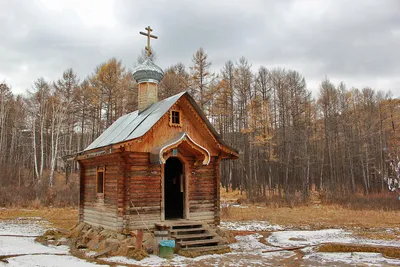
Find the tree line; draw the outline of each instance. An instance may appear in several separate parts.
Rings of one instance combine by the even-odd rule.
[[[344,83],[334,84],[327,78],[321,81],[318,94],[314,97],[307,87],[305,78],[299,71],[277,67],[270,69],[261,66],[255,71],[248,59],[242,57],[234,61],[228,60],[219,72],[212,72],[212,63],[204,49],[200,48],[194,54],[188,69],[180,62],[165,69],[165,75],[159,86],[159,100],[183,91],[189,91],[226,142],[240,151],[239,160],[223,162],[221,168],[221,182],[223,187],[244,190],[249,198],[278,196],[284,199],[298,193],[307,199],[312,189],[327,192],[332,195],[344,195],[356,193],[370,194],[382,192],[386,187],[381,174],[387,172],[389,158],[398,154],[400,99],[392,98],[390,92],[377,91],[371,88],[347,88]],[[137,85],[131,74],[131,70],[127,69],[120,60],[113,58],[96,67],[92,73],[81,81],[73,69],[66,69],[56,81],[48,81],[39,77],[24,95],[14,95],[7,83],[0,83],[0,166],[1,170],[0,181],[1,186],[16,185],[20,186],[45,183],[53,187],[55,172],[77,171],[78,166],[72,164],[72,170],[66,169],[65,160],[67,156],[83,150],[88,145],[119,117],[137,109]],[[144,59],[142,54],[137,62]]]

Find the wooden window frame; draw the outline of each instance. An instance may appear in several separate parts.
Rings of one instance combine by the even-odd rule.
[[[172,109],[170,112],[170,116],[169,125],[173,127],[182,127],[182,111],[177,109]],[[174,123],[173,120],[173,113],[176,112],[178,113],[179,121],[179,123]]]
[[[97,166],[96,173],[96,193],[97,197],[104,197],[105,187],[105,166]],[[99,173],[102,173],[103,180],[102,189],[103,189],[101,194],[99,191],[99,180],[98,182],[99,177]]]

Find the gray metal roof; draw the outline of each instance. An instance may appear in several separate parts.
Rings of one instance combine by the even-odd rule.
[[[188,100],[192,105],[203,120],[206,123],[210,130],[219,142],[233,151],[239,152],[225,143],[206,117],[204,113],[200,108],[192,97],[185,91],[153,104],[145,110],[140,113],[137,111],[127,114],[119,118],[85,149],[84,151],[86,151],[126,141],[141,137],[151,129],[157,121],[159,121],[164,114],[184,95],[186,96]]]
[[[84,151],[86,151],[133,139],[143,136],[146,132],[150,130],[155,123],[164,115],[181,96],[185,94],[185,92],[180,93],[153,104],[141,113],[137,111],[127,114],[119,118],[85,149]]]

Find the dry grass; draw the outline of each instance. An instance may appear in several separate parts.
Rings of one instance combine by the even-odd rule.
[[[377,228],[364,229],[362,228],[359,228],[352,230],[352,234],[355,236],[362,238],[369,239],[390,240],[395,240],[399,239],[400,235],[400,231],[399,228],[393,228],[388,231],[387,229]]]
[[[193,258],[205,255],[214,254],[223,254],[232,252],[231,248],[230,247],[226,247],[221,249],[210,251],[201,251],[203,252],[194,251],[180,250],[179,249],[178,254],[185,257]]]
[[[363,252],[376,253],[380,253],[387,257],[394,258],[400,258],[400,248],[398,247],[386,247],[370,245],[361,245],[351,244],[331,243],[327,243],[329,244],[324,244],[319,247],[318,250],[320,252]]]
[[[247,204],[248,208],[243,208],[231,206],[221,219],[229,221],[256,220],[266,220],[273,224],[278,224],[284,226],[288,226],[303,227],[310,226],[314,229],[341,227],[346,228],[362,227],[366,228],[393,227],[400,225],[400,211],[394,211],[359,210],[354,210],[335,205],[326,205],[318,207],[306,206],[302,206],[294,208],[284,207],[279,208],[263,207],[251,204]]]
[[[13,219],[20,217],[40,217],[50,222],[55,228],[69,229],[75,225],[78,221],[78,210],[74,208],[50,208],[28,209],[23,209],[12,208],[8,209],[0,209],[0,220],[4,220]]]
[[[243,194],[241,195],[239,190],[235,190],[235,191],[230,190],[227,192],[226,193],[226,189],[222,187],[220,187],[220,193],[221,201],[225,200],[227,201],[231,200],[236,202],[236,200],[241,199],[246,199],[246,192],[243,191]]]

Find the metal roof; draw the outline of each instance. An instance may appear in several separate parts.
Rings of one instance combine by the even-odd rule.
[[[208,120],[203,112],[192,97],[186,92],[180,93],[153,104],[145,110],[140,113],[137,111],[132,112],[123,116],[118,119],[87,147],[84,151],[88,151],[94,149],[130,140],[141,137],[151,129],[157,121],[159,121],[164,114],[184,95],[186,96],[188,100],[192,105],[203,120],[206,123],[210,130],[219,142],[233,151],[238,152],[237,150],[231,147],[222,140],[222,139]]]
[[[153,104],[145,110],[140,113],[137,111],[127,114],[119,118],[85,149],[84,151],[86,151],[133,139],[143,136],[172,106],[185,92],[180,93]]]

